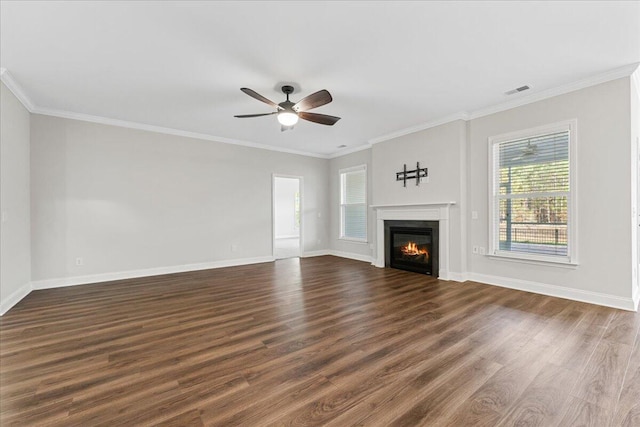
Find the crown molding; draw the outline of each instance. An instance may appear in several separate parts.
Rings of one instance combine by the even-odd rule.
[[[370,143],[365,143],[365,144],[358,146],[349,148],[345,148],[331,154],[327,156],[330,159],[336,158],[351,154],[357,152],[369,149],[372,147]]]
[[[327,155],[271,146],[264,144],[257,143],[194,132],[129,121],[60,110],[36,107],[31,113],[62,118],[82,121],[114,126],[158,133],[191,138],[247,147],[266,150],[326,159]]]
[[[16,97],[31,114],[35,108],[34,104],[22,88],[15,80],[8,70],[5,68],[0,68],[0,79],[7,87]]]
[[[637,97],[640,99],[640,65],[636,67],[635,71],[631,74],[631,78],[633,79]]]
[[[465,111],[461,111],[445,117],[422,124],[407,128],[401,129],[397,131],[371,139],[367,142],[372,145],[385,141],[445,124],[458,120],[463,120],[467,121],[525,105],[578,90],[593,86],[620,78],[631,76],[636,82],[636,87],[640,87],[640,63],[633,63],[593,76],[574,82],[532,94],[522,96],[512,100],[469,112]]]
[[[34,104],[24,90],[15,80],[6,68],[0,68],[0,79],[18,99],[30,113],[88,122],[114,126],[147,131],[158,133],[178,136],[242,146],[253,148],[318,158],[328,159],[329,155],[271,146],[263,144],[240,140],[164,127],[129,121],[62,110],[51,109],[40,107]]]
[[[141,130],[248,147],[324,159],[332,159],[371,148],[375,144],[459,120],[467,121],[532,103],[624,77],[631,77],[635,82],[636,87],[640,92],[640,70],[639,63],[634,63],[597,75],[554,88],[523,96],[507,102],[497,104],[470,112],[462,111],[421,124],[406,128],[368,140],[364,145],[337,151],[330,154],[322,154],[284,148],[246,141],[158,126],[60,110],[39,107],[32,102],[30,98],[6,68],[0,68],[0,79],[20,101],[30,113],[38,114]]]
[[[473,111],[469,115],[470,120],[514,108],[575,91],[617,79],[631,76],[638,67],[639,63],[634,63],[583,79],[567,84],[535,93],[523,96],[513,100]]]
[[[406,128],[368,140],[369,144],[373,145],[381,142],[386,141],[417,132],[459,120],[468,120],[468,113],[463,111],[438,119],[414,126]]]

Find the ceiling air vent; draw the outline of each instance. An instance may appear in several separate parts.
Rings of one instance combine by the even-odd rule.
[[[524,85],[515,89],[505,92],[506,95],[512,95],[516,93],[522,92],[527,90],[531,88],[527,85]]]

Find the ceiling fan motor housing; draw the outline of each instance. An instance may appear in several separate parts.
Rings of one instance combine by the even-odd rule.
[[[282,92],[288,95],[293,93],[294,91],[294,90],[293,86],[287,85],[285,85],[281,87],[282,91]]]

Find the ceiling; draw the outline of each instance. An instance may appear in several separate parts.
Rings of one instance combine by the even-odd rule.
[[[465,112],[471,112],[545,91],[640,62],[640,2],[294,2],[34,2],[0,2],[0,63],[40,113],[80,114],[207,135],[228,142],[251,143],[322,156],[354,150],[376,140]],[[285,83],[295,86],[294,101],[323,88],[330,91],[335,101],[312,111],[343,117],[334,127],[300,121],[292,131],[282,132],[274,116],[240,120],[233,115],[271,112],[272,108],[245,95],[239,89],[246,86],[279,103],[285,99],[279,88]],[[507,97],[504,92],[528,84],[532,90]]]

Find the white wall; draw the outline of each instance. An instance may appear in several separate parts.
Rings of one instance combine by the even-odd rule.
[[[640,225],[640,68],[637,68],[635,72],[630,79],[630,108],[631,130],[631,180],[632,187],[631,190],[632,204],[634,212],[631,225],[632,229],[632,264],[633,296],[636,310],[640,302],[640,232],[637,230]]]
[[[328,248],[327,160],[220,143],[33,114],[31,121],[32,242],[33,276],[34,281],[242,259],[264,260],[272,257],[272,173],[304,176],[304,251],[315,251]],[[75,260],[82,257],[84,265],[77,266]]]
[[[30,144],[30,114],[5,85],[1,82],[0,103],[0,207],[3,217],[0,226],[0,312],[1,315],[29,292],[31,275],[30,234],[30,178],[29,174]]]
[[[466,173],[467,166],[466,143],[467,123],[461,119],[449,123],[376,144],[372,147],[373,181],[373,205],[394,204],[409,204],[455,202],[450,211],[450,255],[449,266],[451,274],[461,276],[466,270],[466,254],[464,250],[466,243]],[[416,187],[415,180],[407,181],[407,186],[403,188],[403,183],[396,180],[396,172],[403,171],[403,165],[407,164],[407,170],[416,169],[416,162],[420,162],[420,168],[427,167],[429,180]]]
[[[275,216],[274,220],[275,226],[275,238],[299,237],[300,229],[296,227],[295,214],[295,196],[299,191],[299,180],[295,178],[274,177],[274,195],[275,203],[274,212]]]
[[[630,127],[629,78],[623,78],[472,120],[469,127],[469,210],[478,210],[480,219],[469,222],[469,270],[476,280],[488,282],[494,281],[524,287],[546,286],[537,290],[556,292],[567,292],[574,297],[581,297],[604,303],[629,302],[631,297],[631,216]],[[577,118],[577,155],[578,239],[579,267],[570,268],[514,262],[471,254],[470,247],[474,245],[488,247],[488,218],[487,139],[491,136],[557,122]]]
[[[330,214],[330,230],[329,237],[331,242],[330,247],[334,253],[359,259],[368,260],[372,257],[372,247],[375,243],[375,212],[370,207],[367,211],[367,221],[368,225],[367,234],[367,242],[357,242],[341,239],[339,238],[340,234],[340,170],[355,166],[366,165],[367,169],[367,204],[371,206],[373,197],[371,153],[371,148],[335,158],[330,160],[329,169],[329,193],[331,209]]]

